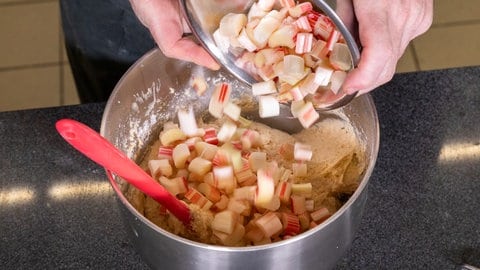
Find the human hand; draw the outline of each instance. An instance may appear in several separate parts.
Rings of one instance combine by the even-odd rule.
[[[149,30],[160,49],[166,56],[192,62],[217,71],[221,67],[207,52],[203,47],[197,44],[191,38],[182,37],[184,33],[191,32],[183,18],[178,1],[170,0],[129,0],[136,15],[139,19]]]
[[[368,0],[353,0],[353,4],[358,24],[359,36],[362,49],[360,60],[358,67],[351,71],[348,75],[343,85],[344,90],[348,93],[352,94],[358,91],[359,95],[366,93],[383,84],[391,80],[394,74],[397,63],[411,40],[427,31],[432,22],[433,12],[433,0],[374,1]]]

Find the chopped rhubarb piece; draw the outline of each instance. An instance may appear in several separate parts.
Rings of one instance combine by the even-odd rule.
[[[218,146],[213,144],[208,143],[203,141],[198,141],[200,142],[196,142],[194,148],[198,155],[198,156],[211,161],[214,157],[218,149]]]
[[[299,114],[300,111],[301,113],[303,106],[304,108],[305,102],[302,98],[301,100],[296,100],[292,102],[291,103],[290,107],[293,118],[294,117],[298,118]],[[291,149],[293,150],[293,148]],[[293,155],[293,151],[292,152]],[[293,159],[293,156],[292,157]]]
[[[234,177],[233,168],[230,166],[223,166],[221,167],[213,167],[213,173],[215,185],[218,189],[223,190],[228,194],[232,193],[236,186],[235,178]]]
[[[246,129],[243,133],[240,138],[240,140],[242,143],[242,149],[247,150],[253,148],[251,147],[256,147],[260,146],[261,142],[261,138],[259,133],[257,131],[250,129]]]
[[[172,160],[173,147],[171,146],[160,146],[159,149],[157,157],[160,159],[163,159]]]
[[[293,176],[296,177],[304,177],[308,176],[307,171],[307,165],[304,163],[294,163],[292,164],[292,168]]]
[[[225,151],[216,151],[214,158],[213,157],[212,162],[213,166],[219,167],[224,166],[230,165],[230,159]]]
[[[262,152],[251,152],[250,156],[249,157],[249,161],[250,169],[255,172],[259,169],[262,168],[266,167],[267,163],[266,162],[266,153]]]
[[[180,128],[187,136],[191,137],[196,135],[198,131],[198,128],[193,109],[192,107],[188,107],[190,108],[187,110],[180,109],[177,114],[179,122]]]
[[[197,157],[193,159],[188,166],[188,170],[191,172],[201,176],[203,176],[205,175],[211,170],[212,164],[213,163],[208,160],[204,159],[200,157]]]
[[[266,65],[257,69],[257,73],[260,77],[262,80],[266,81],[273,80],[276,76],[273,66],[274,65]]]
[[[233,103],[229,102],[224,108],[224,114],[234,121],[238,121],[240,116],[241,110],[241,108],[237,105]]]
[[[208,184],[212,186],[215,186],[215,182],[214,179],[213,174],[211,171],[207,173],[203,176],[203,182]]]
[[[291,88],[290,92],[292,96],[294,101],[302,100],[303,101],[304,96],[305,98],[304,92],[301,91],[299,87],[295,87]]]
[[[230,121],[226,121],[221,127],[217,135],[218,140],[223,143],[229,141],[233,136],[234,135],[237,128],[236,124]]]
[[[240,128],[241,127],[247,127],[251,125],[252,121],[245,118],[241,116],[240,116],[238,120]]]
[[[195,149],[195,144],[199,142],[203,142],[201,138],[199,137],[192,137],[184,141],[185,145],[186,143],[190,151],[194,151]]]
[[[190,172],[187,179],[188,179],[188,182],[202,182],[203,178],[202,175],[192,172]]]
[[[332,215],[330,213],[329,211],[326,207],[323,207],[311,213],[310,214],[311,217],[313,221],[315,221],[318,225]]]
[[[330,81],[330,89],[334,94],[338,94],[343,83],[347,75],[347,74],[345,71],[337,70],[338,71],[334,71],[331,77]]]
[[[264,10],[257,4],[259,3],[254,2],[250,8],[247,15],[247,18],[249,22],[256,20],[258,20],[263,17],[269,12]]]
[[[306,200],[305,205],[307,211],[310,212],[314,211],[315,207],[314,209],[315,204],[313,199],[308,199],[310,200]]]
[[[304,60],[302,57],[295,55],[286,55],[284,58],[283,65],[283,69],[281,73],[280,75],[279,73],[279,78],[281,81],[289,83],[290,85],[294,85],[298,83],[305,75],[307,75],[305,72],[305,65]]]
[[[301,229],[300,224],[299,218],[295,214],[284,212],[282,213],[283,233],[284,235],[288,235],[293,236],[299,234]]]
[[[277,116],[280,114],[280,107],[279,103],[275,97],[273,96],[260,96],[259,99],[259,115],[261,118],[265,118]]]
[[[274,32],[271,35],[268,40],[268,46],[271,48],[285,47],[290,48],[294,48],[295,46],[294,38],[297,33],[297,29],[294,25],[290,25],[286,24],[288,25],[283,25],[278,29]]]
[[[310,102],[306,102],[299,110],[297,114],[300,122],[302,124],[304,128],[307,128],[314,124],[319,118],[319,114],[314,108],[312,103]]]
[[[305,66],[310,68],[313,69],[319,64],[319,62],[318,64],[319,59],[313,56],[310,50],[310,53],[307,53],[303,55],[303,57],[305,62]]]
[[[211,229],[216,230],[227,234],[231,234],[233,232],[234,228],[237,223],[238,214],[232,211],[228,210],[225,210],[216,214],[215,214],[214,218],[211,224]]]
[[[280,26],[281,22],[282,21],[277,18],[277,14],[280,12],[272,9],[265,17],[261,18],[259,23],[258,24],[253,30],[253,34],[252,38],[254,41],[258,46],[258,47],[262,48],[266,46],[269,38],[276,29]]]
[[[303,231],[308,230],[310,225],[310,216],[307,211],[303,213],[296,216],[298,216],[302,232]]]
[[[223,111],[224,107],[228,102],[230,98],[231,91],[231,87],[230,84],[226,83],[219,83],[215,88],[211,97],[209,105],[209,111],[211,115],[217,118],[219,118],[223,115]]]
[[[189,174],[190,174],[188,170],[186,169],[178,169],[176,175],[175,173],[175,177],[185,177],[183,178],[188,179]]]
[[[222,17],[220,21],[218,31],[223,35],[230,38],[231,37],[237,37],[240,33],[240,32],[246,24],[247,22],[247,17],[245,14],[239,13],[229,13]]]
[[[306,77],[306,78],[301,81],[298,87],[299,90],[302,94],[299,96],[304,96],[307,94],[314,94],[318,89],[320,85],[320,83],[318,83],[316,77],[317,77],[315,73],[309,73]],[[300,100],[298,98],[294,100]]]
[[[305,199],[305,197],[296,195],[291,195],[290,199],[291,201],[291,209],[294,214],[299,215],[306,212]]]
[[[298,4],[288,10],[290,16],[297,18],[306,13],[313,10],[313,7],[311,3],[309,2],[305,2]]]
[[[207,89],[208,87],[204,77],[199,76],[195,76],[192,81],[191,84],[192,87],[199,96],[203,95],[203,94]]]
[[[252,52],[256,51],[258,48],[256,44],[254,43],[250,37],[247,32],[247,28],[243,28],[243,29],[237,39],[241,46],[247,50],[247,51]]]
[[[257,203],[255,203],[255,206],[259,209],[267,210],[272,211],[276,211],[280,208],[281,204],[280,200],[278,196],[274,195],[270,201],[266,203],[261,204]]]
[[[291,183],[287,182],[281,182],[277,185],[275,193],[279,198],[281,202],[285,203],[289,202],[291,194]]]
[[[182,194],[186,193],[188,189],[187,184],[185,178],[181,177],[176,177],[172,179],[168,179],[167,177],[161,176],[159,179],[160,184],[168,191],[173,195],[175,196],[179,194]]]
[[[294,195],[298,195],[302,196],[306,198],[310,198],[312,195],[312,186],[311,182],[306,182],[308,183],[298,183],[292,184],[291,189],[292,194]]]
[[[234,228],[231,234],[228,234],[217,231],[213,231],[214,235],[218,237],[221,243],[226,246],[235,246],[240,245],[241,241],[245,234],[245,229],[243,225],[239,223],[236,223]]]
[[[293,0],[279,0],[280,4],[282,7],[291,8],[295,6],[295,1]]]
[[[176,168],[181,169],[185,167],[186,163],[187,160],[190,155],[190,151],[188,145],[184,143],[181,143],[174,147],[172,155],[173,160]]]
[[[218,144],[218,140],[217,135],[215,128],[209,128],[205,129],[205,135],[203,136],[203,140],[208,143],[211,144],[216,145]]]
[[[227,209],[232,211],[243,216],[249,216],[250,214],[251,209],[251,205],[246,201],[234,199],[230,199],[227,206]]]
[[[281,93],[279,93],[276,98],[277,99],[279,103],[287,103],[293,100],[293,98],[292,94],[288,91]]]
[[[274,181],[274,185],[276,185],[279,181],[280,174],[280,170],[277,162],[275,161],[271,161],[267,163],[266,169],[272,177]]]
[[[352,58],[349,49],[347,45],[342,43],[335,43],[329,57],[330,63],[334,68],[338,70],[347,71],[351,69],[352,67]]]
[[[223,210],[227,208],[229,199],[228,198],[226,195],[221,195],[220,200],[216,203],[214,205],[215,209],[219,210],[219,211]]]
[[[252,184],[256,183],[256,176],[248,167],[247,169],[243,169],[237,172],[235,172],[235,176],[239,185],[244,186],[252,185]]]
[[[253,202],[255,197],[256,187],[254,186],[245,186],[237,188],[236,188],[233,193],[233,198],[235,198],[237,200],[244,200],[249,202]]]
[[[331,68],[326,66],[320,65],[315,69],[315,83],[316,83],[320,86],[327,86],[329,83],[334,70]]]
[[[286,182],[290,180],[292,175],[292,171],[288,169],[284,168],[283,169],[283,170],[281,174],[280,175],[279,181],[282,182]]]
[[[314,58],[318,60],[322,59],[326,59],[328,51],[326,48],[326,42],[322,40],[317,40],[314,44],[312,49],[310,53],[308,54],[310,55]]]
[[[309,13],[309,18],[312,19],[311,24],[313,21],[313,33],[324,40],[327,40],[331,32],[335,29],[335,25],[334,24],[328,16],[321,14],[316,14],[316,19],[314,14],[313,18]]]
[[[310,145],[301,143],[300,142],[296,142],[294,145],[294,159],[298,161],[310,161],[312,157],[313,153]]]
[[[294,23],[298,30],[304,32],[312,32],[312,28],[310,24],[307,16],[301,16]]]
[[[273,7],[276,1],[277,0],[259,0],[257,3],[259,7],[260,8],[265,11],[269,11],[272,10]]]
[[[270,66],[282,60],[285,55],[285,54],[284,50],[275,48],[265,48],[255,53],[254,62],[255,66],[258,68],[269,66]]]
[[[313,38],[313,34],[309,33],[298,33],[296,37],[295,53],[300,54],[309,53],[312,49]]]
[[[328,38],[327,42],[326,47],[328,50],[328,51],[332,51],[334,47],[334,46],[338,41],[341,35],[339,31],[335,30],[332,30]]]
[[[263,207],[264,206],[268,204],[273,199],[274,193],[274,181],[271,170],[265,169],[267,168],[262,168],[257,171],[257,189],[255,199],[255,205]]]
[[[217,47],[224,53],[228,53],[229,51],[230,45],[231,47],[230,37],[223,35],[218,29],[213,32],[212,36]]]
[[[204,196],[197,190],[194,188],[190,187],[186,193],[184,195],[187,200],[191,203],[198,205],[199,207],[203,207],[208,201],[208,199]]]
[[[252,84],[252,88],[251,86],[252,91],[252,95],[256,96],[263,95],[267,95],[277,93],[277,91],[275,83],[273,80],[269,80],[269,81],[260,82]]]
[[[148,166],[152,177],[156,178],[159,176],[164,176],[168,177],[172,175],[173,171],[172,167],[168,159],[161,159],[159,160],[149,160],[148,162]]]
[[[242,160],[241,151],[233,146],[233,144],[232,144],[228,142],[228,143],[223,144],[220,148],[218,152],[223,152],[228,157],[229,163],[233,168],[234,170],[238,170],[242,168],[243,165]]]
[[[253,226],[246,232],[245,237],[247,239],[253,242],[260,242],[264,237],[265,239],[265,234],[257,225]]]
[[[203,194],[207,199],[214,203],[218,202],[219,201],[221,197],[221,193],[218,189],[213,186],[206,183],[201,183],[197,186],[197,190]]]
[[[279,218],[276,214],[272,212],[269,212],[264,215],[256,220],[255,223],[258,227],[262,230],[266,237],[271,237],[281,232],[283,228],[283,226]]]
[[[181,129],[177,128],[171,128],[160,133],[160,140],[162,145],[165,146],[173,145],[174,143],[178,141],[182,141],[187,139],[187,136]]]
[[[229,142],[234,146],[234,148],[238,150],[242,150],[243,149],[242,142],[238,140],[234,141]]]

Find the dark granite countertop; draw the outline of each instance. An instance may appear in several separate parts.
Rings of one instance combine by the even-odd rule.
[[[380,122],[381,140],[378,161],[369,185],[369,194],[364,218],[351,248],[339,262],[337,269],[460,269],[463,262],[480,268],[480,66],[424,72],[397,74],[391,82],[373,92]],[[93,104],[0,113],[0,269],[147,269],[133,248],[125,232],[115,197],[103,169],[87,159],[64,142],[55,131],[54,124],[60,118],[74,118],[99,130],[104,104]]]

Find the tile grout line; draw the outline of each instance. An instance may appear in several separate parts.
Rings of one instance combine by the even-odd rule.
[[[59,61],[59,84],[59,105],[65,105],[65,92],[64,71],[64,66],[66,66],[62,63],[64,62],[63,55],[63,42],[62,44],[63,36],[63,29],[61,24],[61,20],[60,15],[61,17],[59,5],[56,6],[59,10],[58,26],[59,28],[58,42],[59,46],[58,45]]]
[[[55,2],[58,0],[31,0],[27,1],[15,1],[3,3],[0,3],[0,7],[4,7],[15,6],[24,5],[39,4],[44,3]]]
[[[412,41],[410,45],[411,49],[410,48],[412,55],[416,71],[421,71],[420,65],[417,52],[416,51],[415,46],[413,40]]]
[[[464,26],[475,25],[480,23],[480,20],[476,19],[475,20],[457,21],[440,23],[436,23],[432,24],[431,29],[436,28],[456,27],[460,26]]]
[[[16,71],[20,70],[31,69],[49,67],[56,66],[60,64],[65,64],[61,62],[45,62],[43,63],[33,64],[17,66],[4,67],[0,67],[0,72]]]

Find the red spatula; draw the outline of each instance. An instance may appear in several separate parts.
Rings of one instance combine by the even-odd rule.
[[[171,213],[186,225],[190,224],[191,217],[189,208],[169,192],[122,152],[119,150],[108,141],[95,131],[87,126],[77,121],[69,119],[61,119],[56,124],[56,129],[64,139],[76,149],[93,161],[110,171],[121,177],[147,195],[154,199],[169,210]]]

